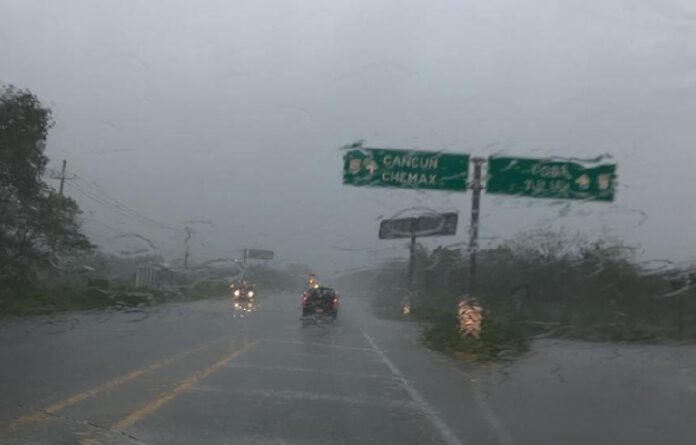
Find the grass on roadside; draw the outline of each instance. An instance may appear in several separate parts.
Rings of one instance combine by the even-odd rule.
[[[500,359],[517,355],[529,349],[531,336],[535,333],[534,328],[526,325],[516,313],[508,307],[503,305],[487,308],[483,313],[481,338],[463,337],[459,332],[455,306],[452,302],[439,301],[435,304],[417,304],[412,307],[410,315],[406,317],[402,314],[401,295],[386,292],[374,296],[372,303],[373,312],[380,318],[395,320],[413,319],[424,324],[423,339],[425,344],[432,349],[459,357],[470,357],[485,361]],[[449,311],[443,307],[450,307]]]
[[[505,307],[489,308],[484,311],[483,315],[480,338],[464,336],[459,332],[457,316],[452,312],[444,311],[426,307],[415,307],[413,313],[415,318],[425,321],[428,325],[423,334],[424,341],[432,349],[459,356],[463,355],[470,356],[486,361],[515,356],[529,349],[531,333],[510,309]]]
[[[112,283],[105,280],[91,280],[86,287],[67,284],[44,288],[28,285],[2,289],[0,293],[0,316],[19,316],[49,314],[65,311],[96,310],[113,309],[133,307],[144,307],[171,302],[179,302],[206,299],[227,296],[227,287],[215,283],[202,285],[191,288],[164,290],[138,289],[123,283]]]

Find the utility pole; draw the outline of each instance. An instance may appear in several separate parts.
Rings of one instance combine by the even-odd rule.
[[[474,168],[474,174],[471,188],[473,193],[472,198],[471,223],[470,228],[469,255],[469,277],[468,294],[473,295],[476,289],[476,265],[478,245],[479,213],[480,215],[480,197],[482,188],[481,179],[481,166],[485,160],[482,158],[473,158]]]
[[[69,176],[71,177],[66,176],[66,170],[67,162],[64,158],[62,165],[62,167],[60,175],[54,175],[50,177],[53,179],[59,179],[60,181],[59,192],[60,196],[63,196],[64,184],[66,179],[71,180],[76,178],[76,176]]]
[[[185,231],[186,232],[185,245],[184,268],[188,268],[189,249],[189,245],[188,242],[190,239],[192,235],[192,230],[189,226],[185,226]]]

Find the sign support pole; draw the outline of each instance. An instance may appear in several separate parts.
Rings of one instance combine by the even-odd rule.
[[[243,264],[246,264],[247,251],[246,247],[244,250],[243,248]]]
[[[471,218],[469,248],[469,273],[468,294],[473,295],[476,289],[476,283],[478,239],[479,220],[480,208],[480,197],[482,188],[481,179],[481,167],[484,161],[484,158],[473,158],[474,168],[474,173],[472,185],[472,201]]]
[[[408,273],[408,283],[412,291],[415,285],[414,280],[415,257],[416,247],[416,238],[415,227],[412,227],[410,241],[410,251]]]

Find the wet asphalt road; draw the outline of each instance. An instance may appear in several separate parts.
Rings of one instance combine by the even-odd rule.
[[[696,410],[696,347],[625,347],[572,342],[540,342],[531,353],[510,365],[495,367],[457,362],[421,347],[416,325],[373,318],[366,302],[344,297],[338,321],[324,325],[302,324],[299,318],[299,297],[293,293],[260,297],[255,310],[241,318],[228,299],[161,306],[142,313],[105,312],[62,315],[51,318],[3,321],[0,330],[0,444],[14,444],[479,444],[696,443],[691,417]]]

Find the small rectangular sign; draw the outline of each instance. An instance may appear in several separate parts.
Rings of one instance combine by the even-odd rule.
[[[343,184],[358,186],[391,187],[400,188],[442,190],[466,191],[469,165],[469,155],[396,149],[362,148],[358,148],[345,151],[344,159]]]
[[[614,199],[616,176],[616,164],[587,165],[579,162],[565,161],[554,159],[540,159],[501,157],[489,157],[488,164],[487,193],[513,195],[540,198],[589,200],[611,201]]]
[[[379,239],[387,239],[408,238],[414,235],[418,237],[455,235],[458,221],[458,213],[444,213],[440,214],[427,215],[419,217],[402,218],[385,220],[381,221],[379,232]]]
[[[246,258],[251,259],[272,260],[274,257],[274,253],[272,250],[254,249],[246,249]]]

